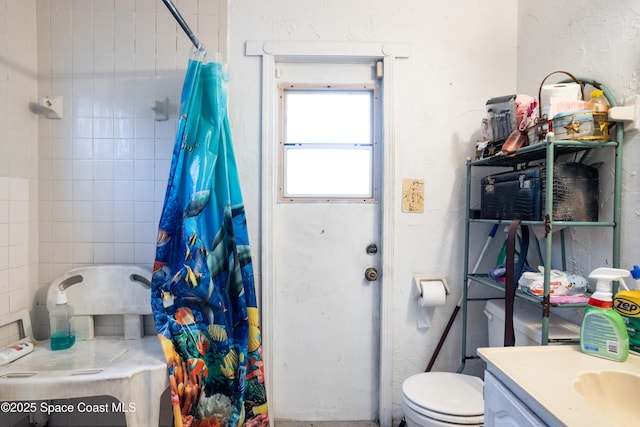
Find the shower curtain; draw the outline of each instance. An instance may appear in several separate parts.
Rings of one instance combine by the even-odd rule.
[[[257,305],[245,214],[232,145],[226,108],[226,72],[221,62],[207,62],[205,52],[199,50],[190,58],[182,91],[180,115],[164,204],[159,224],[155,260],[153,269],[151,302],[156,329],[167,362],[175,427],[241,426],[269,426],[268,417]]]

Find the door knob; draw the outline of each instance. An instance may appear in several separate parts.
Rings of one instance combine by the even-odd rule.
[[[377,269],[373,268],[374,267],[370,267],[366,269],[364,274],[367,281],[376,281],[378,277],[378,273]]]

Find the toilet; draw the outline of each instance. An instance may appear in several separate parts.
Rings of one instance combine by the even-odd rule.
[[[402,387],[402,404],[406,427],[442,427],[465,426],[482,426],[484,419],[483,380],[472,375],[444,372],[426,372],[411,376],[404,381]]]
[[[482,426],[484,419],[483,380],[477,377],[458,373],[440,372],[426,372],[411,376],[404,381],[402,387],[402,404],[404,417],[407,427],[431,427]],[[541,334],[541,309],[527,302],[516,300],[514,306],[514,331],[517,345],[539,345]],[[485,311],[488,321],[489,346],[501,346],[504,338],[504,300],[490,300],[486,303]],[[560,341],[579,336],[580,326],[567,320],[551,315],[549,319],[549,337]]]

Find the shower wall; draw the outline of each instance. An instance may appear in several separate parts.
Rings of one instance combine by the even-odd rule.
[[[35,336],[39,339],[48,337],[48,315],[44,299],[49,281],[74,266],[97,263],[132,263],[149,266],[153,263],[157,223],[162,205],[172,150],[181,86],[191,47],[190,42],[160,0],[29,0],[25,1],[0,1],[0,171],[0,315],[22,308],[33,308]],[[226,54],[226,0],[182,0],[174,2],[187,22],[209,50]],[[63,96],[63,119],[50,119],[36,110],[37,99],[43,96]],[[168,121],[157,121],[151,108],[155,101],[169,98],[170,112]],[[8,342],[16,332],[7,327],[0,334],[0,344]]]
[[[19,1],[0,1],[0,315],[31,306],[37,286],[37,224],[38,122],[34,105],[37,98],[37,73],[36,0]],[[16,325],[0,329],[0,347],[17,339],[18,330]]]

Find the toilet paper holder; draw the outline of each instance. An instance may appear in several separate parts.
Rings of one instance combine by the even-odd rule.
[[[422,293],[420,285],[424,282],[440,282],[444,287],[446,295],[450,295],[450,291],[447,280],[446,278],[441,276],[420,275],[416,275],[413,277],[414,289],[416,290],[416,294],[417,298],[422,297]]]

